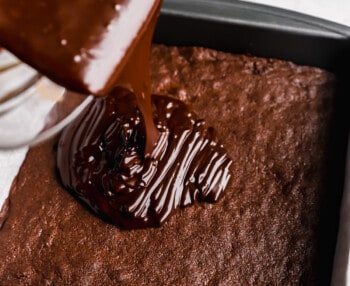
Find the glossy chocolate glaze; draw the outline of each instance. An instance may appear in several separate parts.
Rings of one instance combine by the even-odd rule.
[[[230,179],[229,167],[232,161],[227,157],[226,151],[216,140],[213,128],[206,128],[203,120],[199,119],[185,104],[177,99],[161,96],[152,96],[154,120],[161,135],[157,145],[150,156],[144,156],[145,142],[144,121],[134,95],[126,89],[117,88],[112,94],[105,98],[96,98],[80,117],[63,132],[58,145],[57,165],[64,185],[75,193],[96,212],[102,215],[115,224],[123,228],[136,228],[158,226],[164,222],[175,209],[193,204],[197,201],[216,202]]]

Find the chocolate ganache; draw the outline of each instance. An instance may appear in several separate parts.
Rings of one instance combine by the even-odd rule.
[[[193,204],[196,200],[201,201],[214,202],[218,200],[230,177],[229,167],[231,163],[224,148],[218,143],[212,128],[206,128],[203,120],[199,119],[184,103],[176,99],[164,96],[152,95],[154,121],[161,135],[157,145],[150,156],[144,155],[145,141],[144,121],[133,94],[126,89],[116,88],[108,97],[96,99],[62,134],[58,147],[57,163],[63,184],[75,193],[96,212],[122,228],[136,228],[158,226],[164,222],[175,209]]]

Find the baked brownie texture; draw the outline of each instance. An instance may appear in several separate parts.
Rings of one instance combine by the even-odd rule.
[[[48,142],[30,151],[13,185],[10,196],[10,213],[0,232],[0,280],[3,285],[279,285],[312,284],[314,280],[314,258],[316,254],[320,204],[324,187],[326,151],[332,107],[335,79],[328,73],[316,68],[297,66],[290,62],[229,54],[202,48],[157,46],[152,49],[152,80],[154,93],[172,95],[190,104],[196,113],[214,127],[233,161],[231,181],[220,201],[215,204],[200,204],[178,211],[160,228],[123,231],[105,222],[90,212],[62,187],[56,176],[54,141]]]

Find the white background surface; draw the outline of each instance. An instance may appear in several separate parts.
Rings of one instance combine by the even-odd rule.
[[[342,24],[350,26],[350,0],[244,0],[247,2],[251,2],[265,4],[286,9],[297,11],[301,13],[307,14],[315,16],[336,22]]]
[[[326,19],[342,24],[350,26],[350,0],[248,0],[248,1],[270,5],[296,11]],[[350,275],[348,259],[349,259],[350,229],[347,225],[350,225],[350,182],[348,182],[348,186],[344,196],[342,212],[341,227],[337,249],[337,254],[334,268],[333,285],[350,285]],[[7,152],[0,152],[0,207],[8,194],[8,191],[14,178],[17,173],[26,153],[27,149],[25,148],[20,150]],[[348,172],[348,178],[350,178],[350,172]]]

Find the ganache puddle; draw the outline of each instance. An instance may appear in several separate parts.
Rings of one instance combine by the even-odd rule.
[[[230,177],[230,169],[231,161],[227,156],[226,150],[218,143],[212,128],[206,128],[203,120],[199,119],[183,102],[171,97],[152,95],[153,117],[160,135],[157,146],[150,157],[144,155],[146,137],[143,118],[133,93],[123,88],[116,88],[108,97],[96,99],[79,117],[75,122],[65,129],[59,141],[57,158],[58,167],[63,184],[75,193],[97,213],[105,217],[114,224],[126,229],[160,226],[176,208],[192,205],[195,201],[216,202],[225,188]]]
[[[135,42],[115,83],[116,88],[106,97],[98,98],[63,132],[58,145],[57,164],[63,185],[74,193],[95,212],[121,228],[129,229],[160,226],[176,208],[192,205],[197,201],[216,202],[227,185],[230,175],[231,160],[227,156],[226,151],[216,140],[213,128],[206,128],[203,120],[199,120],[195,114],[182,102],[173,98],[155,95],[151,99],[150,84],[150,58],[151,42],[158,14],[153,13],[144,32]]]

